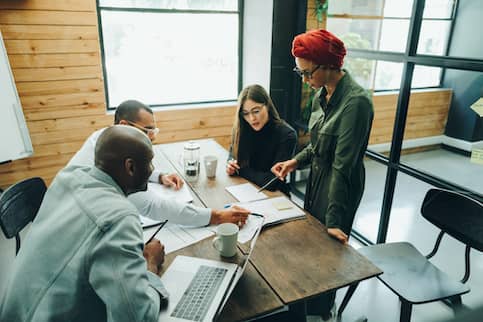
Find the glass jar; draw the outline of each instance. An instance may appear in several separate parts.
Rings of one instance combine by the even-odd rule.
[[[186,180],[191,182],[197,180],[199,175],[200,167],[200,145],[194,141],[190,141],[185,144],[184,148],[183,157],[183,167],[186,179]]]

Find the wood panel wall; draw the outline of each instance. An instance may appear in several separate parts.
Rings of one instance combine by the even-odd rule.
[[[113,115],[106,112],[106,108],[95,0],[1,0],[0,5],[0,27],[4,40],[34,148],[34,153],[32,157],[0,165],[0,187],[4,188],[22,179],[34,176],[40,176],[49,182],[79,148],[87,137],[95,130],[113,123]],[[160,143],[206,137],[213,137],[227,147],[235,110],[234,105],[214,108],[203,108],[184,110],[160,111],[156,112],[157,125],[161,130],[155,143]]]
[[[0,165],[0,187],[4,188],[20,180],[39,175],[49,183],[93,131],[111,124],[114,117],[106,111],[97,22],[95,0],[1,0],[0,5],[0,31],[2,32],[35,151],[32,157]],[[199,138],[213,137],[224,146],[228,147],[235,106],[221,106],[223,107],[156,111],[157,124],[161,131],[155,143],[160,143]],[[446,94],[412,94],[406,138],[443,134],[451,92],[446,90]],[[374,96],[376,112],[370,143],[390,142],[397,95]]]

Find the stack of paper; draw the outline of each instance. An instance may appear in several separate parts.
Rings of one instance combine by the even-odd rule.
[[[225,189],[231,194],[240,202],[245,202],[264,199],[269,198],[266,194],[262,192],[258,192],[257,188],[253,185],[249,183],[244,183],[246,184],[242,184],[230,186],[226,187]]]

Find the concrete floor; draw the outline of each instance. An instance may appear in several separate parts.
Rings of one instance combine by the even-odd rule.
[[[420,206],[426,192],[432,186],[399,172],[396,186],[388,233],[386,241],[408,241],[414,244],[419,251],[426,255],[431,250],[439,230],[420,216]],[[470,189],[476,192],[483,193],[483,166],[471,163],[469,158],[443,149],[416,153],[402,156],[401,160],[406,164]],[[384,285],[375,278],[361,283],[349,303],[344,313],[342,321],[354,321],[363,314],[372,322],[398,322],[400,313],[398,297]],[[386,167],[374,161],[366,161],[366,187],[362,201],[355,219],[354,228],[374,241],[376,239],[386,173]],[[453,238],[445,236],[438,253],[431,261],[451,276],[458,280],[462,278],[464,273],[464,246]],[[471,310],[483,306],[483,254],[473,250],[471,254],[471,277],[467,283],[471,289],[470,293],[462,296],[463,304]],[[452,310],[442,302],[414,305],[411,321],[415,322],[446,321],[454,316]],[[337,302],[342,300],[345,290],[338,291]],[[351,244],[356,248],[362,246],[352,237]]]

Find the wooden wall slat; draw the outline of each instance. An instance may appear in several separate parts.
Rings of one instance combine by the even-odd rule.
[[[95,1],[75,0],[61,0],[63,1],[55,0],[27,0],[5,1],[1,0],[0,3],[0,9],[11,9],[34,10],[48,10],[71,11],[96,11],[96,6]]]
[[[51,54],[13,54],[9,55],[9,59],[11,68],[37,68],[60,67],[99,66],[100,54],[97,52],[92,52],[88,53],[73,53]]]
[[[33,109],[28,111],[24,111],[26,120],[30,121],[43,120],[63,118],[74,118],[79,116],[90,115],[95,118],[106,116],[106,109],[105,102],[101,104],[88,104],[71,106],[53,107],[45,107],[41,109]]]
[[[77,11],[73,12],[63,11],[47,11],[25,10],[10,10],[6,9],[0,11],[0,24],[21,25],[56,25],[79,26],[97,26],[97,12],[85,12]]]
[[[64,94],[84,92],[104,92],[103,82],[101,78],[95,79],[68,80],[41,82],[17,82],[17,90],[20,96],[34,96],[49,95]]]
[[[6,40],[11,40],[38,39],[45,40],[49,39],[53,40],[74,39],[98,39],[98,32],[97,25],[87,26],[67,26],[43,25],[39,27],[34,27],[31,25],[12,25],[0,24],[0,30],[5,41]]]
[[[38,54],[61,53],[95,53],[99,52],[99,44],[98,40],[80,39],[82,40],[71,40],[5,40],[5,46],[9,55],[14,54]]]
[[[87,66],[83,67],[69,67],[61,68],[63,67],[47,68],[36,68],[32,69],[28,68],[20,69],[13,69],[12,71],[16,82],[47,81],[81,79],[89,79],[102,78],[102,72],[99,66]]]
[[[36,109],[41,108],[52,106],[60,107],[64,106],[77,105],[85,105],[95,103],[103,103],[105,100],[104,93],[100,92],[89,92],[85,93],[75,93],[54,95],[42,96],[30,96],[22,97],[21,102],[24,110]]]

